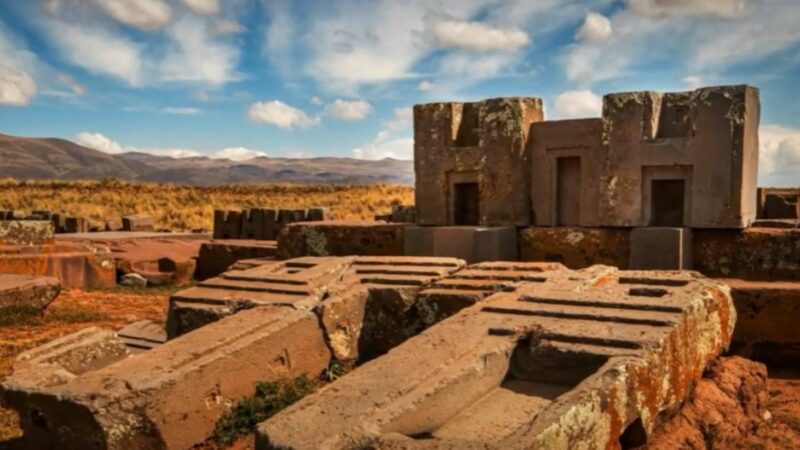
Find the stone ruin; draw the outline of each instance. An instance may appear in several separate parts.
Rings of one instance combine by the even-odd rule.
[[[240,211],[224,210],[214,210],[214,228],[213,235],[215,239],[241,239],[264,240],[275,240],[279,232],[286,224],[298,222],[315,221],[322,221],[326,219],[326,208],[316,207],[305,209],[290,209],[252,208]]]
[[[100,449],[189,449],[208,439],[218,419],[259,382],[321,373],[334,362],[354,370],[257,426],[257,449],[440,448],[635,448],[644,445],[661,419],[683,402],[709,363],[728,350],[792,365],[800,340],[795,321],[800,285],[800,230],[796,230],[797,189],[756,189],[759,106],[757,89],[743,85],[665,94],[647,92],[606,95],[602,118],[545,122],[542,101],[531,97],[492,100],[415,106],[416,207],[397,207],[379,222],[294,222],[274,210],[256,209],[241,213],[215,212],[215,238],[277,239],[277,256],[246,258],[171,297],[166,326],[141,321],[119,331],[87,329],[23,353],[2,385],[2,403],[18,411],[24,433],[18,448]]]
[[[3,388],[3,403],[19,412],[24,433],[19,448],[100,449],[187,449],[206,440],[219,417],[238,399],[251,393],[255,382],[305,374],[316,377],[334,360],[358,369],[260,425],[256,448],[472,448],[555,448],[615,444],[627,439],[645,439],[661,412],[680,403],[705,366],[728,346],[736,316],[727,286],[690,272],[635,272],[600,266],[574,272],[554,263],[482,263],[470,266],[454,258],[308,257],[279,262],[259,259],[243,261],[222,276],[172,296],[167,340],[145,324],[117,332],[90,328],[21,354]]]

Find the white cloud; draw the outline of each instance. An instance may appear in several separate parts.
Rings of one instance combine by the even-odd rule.
[[[740,17],[746,13],[748,6],[752,3],[748,0],[627,0],[630,9],[642,15],[661,18],[668,17],[705,17],[723,19],[732,19]]]
[[[580,90],[578,91],[567,91],[562,93],[557,96],[554,102],[554,113],[556,118],[563,119],[583,118],[592,117],[600,117],[602,110],[602,98],[598,95],[589,90]]]
[[[193,12],[204,15],[214,15],[218,13],[220,9],[220,6],[218,0],[182,0],[185,5],[190,8]]]
[[[760,129],[760,135],[759,172],[761,176],[766,177],[778,175],[794,177],[794,185],[800,185],[800,129],[776,125],[763,125]]]
[[[47,24],[50,39],[60,52],[60,56],[77,66],[81,67],[93,73],[111,76],[127,82],[132,85],[137,85],[142,81],[143,73],[142,51],[139,45],[121,36],[100,28],[96,28],[53,21]]]
[[[317,96],[313,96],[309,101],[311,104],[319,106],[324,104],[323,100],[319,97]]]
[[[362,100],[347,100],[337,99],[332,103],[328,104],[325,109],[326,114],[339,120],[346,121],[354,121],[361,120],[368,116],[372,110],[372,106],[369,102]]]
[[[116,20],[126,25],[146,30],[151,30],[161,28],[169,22],[171,15],[171,11],[168,5],[160,0],[95,0],[98,5],[110,16]],[[55,10],[60,9],[56,6]]]
[[[401,138],[389,140],[377,139],[372,143],[362,148],[357,148],[352,151],[353,157],[359,159],[378,160],[388,158],[407,160],[413,159],[413,150],[414,142],[412,138]]]
[[[98,133],[83,132],[77,135],[76,140],[78,144],[106,153],[113,154],[118,154],[124,151],[123,147],[119,144],[102,134]]]
[[[160,66],[161,78],[166,81],[187,81],[208,83],[214,85],[220,85],[237,78],[235,70],[239,57],[239,49],[232,44],[213,39],[213,31],[206,22],[194,18],[184,17],[171,26],[166,32],[172,41],[172,45],[162,61]]]
[[[433,24],[432,34],[435,43],[442,48],[453,48],[481,52],[514,52],[529,44],[531,38],[523,31],[516,28],[505,28],[493,27],[484,23],[452,20],[441,20]]]
[[[214,26],[214,31],[218,34],[235,34],[242,33],[246,31],[245,27],[239,23],[232,20],[223,19],[215,21]]]
[[[234,161],[243,161],[258,157],[268,156],[264,152],[241,147],[233,147],[225,148],[214,153],[209,156],[195,150],[187,148],[142,148],[131,146],[123,146],[117,142],[100,133],[83,132],[76,136],[76,142],[81,145],[110,154],[118,154],[128,152],[136,152],[168,157],[175,158],[185,158],[207,156],[213,159],[228,159]]]
[[[695,76],[687,76],[682,79],[683,84],[686,88],[692,90],[696,89],[702,86],[703,82],[702,78]]]
[[[600,14],[593,12],[589,12],[586,17],[582,25],[576,34],[576,38],[580,40],[592,43],[597,43],[606,41],[612,36],[612,29],[610,20],[606,17]]]
[[[201,89],[194,92],[194,98],[199,101],[206,102],[210,100],[211,99],[211,95],[208,91],[204,90]]]
[[[203,111],[197,108],[189,107],[162,107],[162,112],[166,114],[179,115],[198,115],[203,114]]]
[[[242,147],[233,147],[231,148],[226,148],[215,153],[211,157],[215,159],[229,159],[235,161],[243,161],[258,157],[264,157],[269,156],[263,152]]]
[[[38,89],[35,81],[27,72],[9,67],[0,66],[0,104],[12,106],[24,106],[28,104],[36,94]]]
[[[413,117],[413,109],[410,107],[405,107],[403,108],[396,108],[394,111],[394,118],[384,124],[386,130],[393,132],[411,128]]]
[[[434,83],[428,80],[423,80],[417,85],[417,89],[424,92],[433,90],[436,87]]]
[[[257,102],[251,105],[248,113],[250,120],[259,123],[265,123],[274,125],[281,128],[290,129],[296,127],[305,128],[317,125],[321,122],[318,117],[314,118],[309,117],[305,112],[277,100],[266,102]]]

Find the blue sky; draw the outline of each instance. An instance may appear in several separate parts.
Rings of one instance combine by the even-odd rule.
[[[800,0],[441,0],[434,2],[403,0],[0,0],[0,133],[63,137],[111,153],[135,150],[175,156],[204,155],[242,159],[261,154],[272,156],[351,156],[376,159],[384,157],[410,158],[413,146],[410,107],[414,103],[505,96],[539,96],[545,100],[549,118],[598,116],[603,93],[634,90],[684,90],[703,85],[746,83],[762,88],[761,185],[800,185]]]

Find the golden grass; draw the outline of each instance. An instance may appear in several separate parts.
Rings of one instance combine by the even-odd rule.
[[[29,213],[34,210],[44,210],[88,218],[92,225],[104,226],[106,222],[119,223],[123,215],[138,213],[150,214],[156,221],[157,227],[176,231],[202,228],[208,230],[213,228],[213,209],[240,209],[252,207],[301,208],[320,206],[328,208],[329,213],[336,219],[357,220],[372,219],[375,214],[388,213],[394,204],[413,204],[413,188],[409,186],[380,184],[374,185],[323,185],[267,184],[202,187],[152,183],[136,183],[110,179],[98,181],[19,181],[7,179],[0,181],[0,210],[19,210]]]

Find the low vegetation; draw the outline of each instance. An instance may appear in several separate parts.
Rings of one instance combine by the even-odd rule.
[[[259,423],[264,421],[316,390],[318,383],[304,375],[293,379],[283,379],[271,382],[256,383],[254,395],[242,399],[218,420],[212,440],[218,445],[228,445],[240,438],[252,432]]]
[[[55,309],[43,314],[40,308],[28,306],[10,306],[8,307],[0,308],[0,327],[19,326],[35,326],[58,323],[65,324],[96,322],[108,320],[108,316],[88,308],[78,306]]]
[[[0,181],[0,210],[19,210],[29,213],[34,210],[44,210],[89,218],[92,225],[103,227],[107,221],[119,222],[122,215],[144,213],[153,216],[158,228],[171,230],[212,229],[214,209],[241,209],[251,207],[301,208],[317,206],[326,207],[335,219],[356,220],[372,219],[374,215],[389,212],[393,204],[413,204],[413,188],[408,186],[379,184],[373,185],[324,185],[266,184],[202,187],[152,183],[136,183],[110,179],[98,181],[19,181],[7,179]]]

